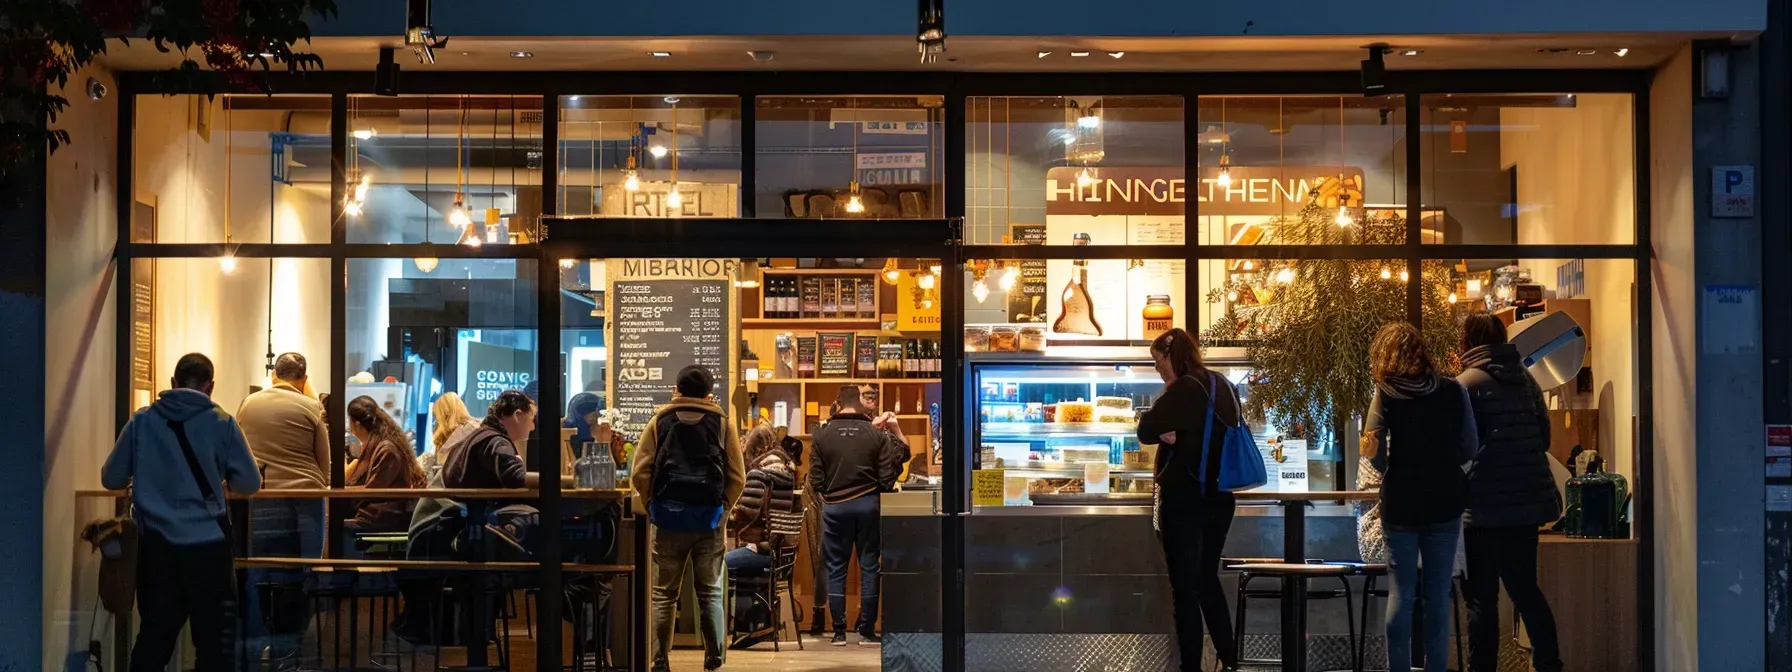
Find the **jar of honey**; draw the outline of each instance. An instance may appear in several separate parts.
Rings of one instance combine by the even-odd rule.
[[[1171,298],[1167,295],[1149,295],[1142,312],[1143,324],[1142,339],[1153,339],[1174,327],[1174,310],[1171,304]]]

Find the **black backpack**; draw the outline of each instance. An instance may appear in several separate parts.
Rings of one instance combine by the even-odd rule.
[[[723,445],[724,422],[720,414],[705,410],[701,419],[693,424],[681,421],[676,412],[662,413],[657,422],[658,444],[655,457],[648,511],[651,522],[662,530],[677,532],[712,532],[719,529],[727,508],[724,499],[725,479]]]

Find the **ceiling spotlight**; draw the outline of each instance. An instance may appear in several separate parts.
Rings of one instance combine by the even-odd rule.
[[[1043,59],[1048,57],[1055,52],[1049,51],[1042,51],[1036,51],[1037,58]]]
[[[650,56],[654,58],[668,58],[672,55],[670,52],[660,51],[654,51],[650,52]]]
[[[655,158],[664,158],[668,152],[667,148],[663,145],[654,145],[649,147],[649,154]]]
[[[1080,58],[1089,56],[1091,52],[1085,51],[1071,51],[1069,53],[1071,57]]]
[[[946,42],[947,36],[943,4],[945,0],[918,0],[918,18],[916,38],[920,61],[925,64],[934,63],[938,55],[946,50]]]
[[[431,65],[435,63],[434,49],[445,48],[448,42],[448,37],[438,37],[434,32],[431,23],[431,0],[406,0],[406,18],[405,45],[411,49],[420,63]],[[382,48],[382,64],[384,54]]]
[[[1378,45],[1368,47],[1369,57],[1361,62],[1361,81],[1363,94],[1368,97],[1382,94],[1386,88],[1386,68],[1384,59],[1385,47]]]
[[[512,51],[509,55],[513,58],[524,59],[533,57],[533,53],[529,51],[520,50],[516,51]]]
[[[1620,58],[1627,56],[1630,50],[1627,48],[1620,48],[1613,53]]]
[[[1423,51],[1416,49],[1409,49],[1402,51],[1402,55],[1408,57],[1417,56],[1423,53]]]
[[[394,60],[395,49],[391,47],[381,47],[379,51],[379,59],[375,74],[374,91],[376,95],[385,96],[398,96],[400,67]]]
[[[1581,49],[1576,51],[1577,55],[1585,56],[1596,55],[1598,52],[1594,49]]]
[[[1108,56],[1114,59],[1122,59],[1125,55],[1125,51],[1116,51],[1114,52],[1108,52]]]

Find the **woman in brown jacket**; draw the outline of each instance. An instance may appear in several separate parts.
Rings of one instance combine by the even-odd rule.
[[[426,480],[405,433],[379,406],[371,397],[361,396],[351,401],[347,406],[348,427],[361,446],[360,455],[348,466],[348,486],[375,489],[419,489],[425,486]],[[354,523],[360,532],[405,531],[411,521],[411,510],[414,500],[363,500],[358,503]]]
[[[774,534],[771,518],[774,512],[795,512],[796,471],[788,455],[777,444],[775,435],[768,426],[761,425],[748,433],[743,442],[748,474],[741,498],[729,516],[729,527],[742,545],[726,554],[724,560],[732,580],[737,581],[743,576],[754,577],[763,575],[771,569],[773,545],[787,542]],[[733,644],[733,648],[749,648],[771,631],[768,615],[753,599],[736,598],[735,629],[739,636]],[[783,552],[795,552],[792,548],[782,547]]]

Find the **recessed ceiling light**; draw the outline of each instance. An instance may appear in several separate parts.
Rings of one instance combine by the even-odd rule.
[[[1080,58],[1089,56],[1091,52],[1085,51],[1072,51],[1068,53],[1072,57]]]
[[[1582,49],[1576,51],[1576,54],[1583,56],[1595,55],[1598,53],[1597,50],[1591,49]]]
[[[1037,58],[1043,59],[1053,54],[1052,51],[1042,51],[1037,51]]]
[[[1402,51],[1402,55],[1408,57],[1417,56],[1423,53],[1423,51],[1416,49],[1409,49]]]
[[[1115,59],[1119,59],[1125,56],[1125,51],[1115,51],[1113,52],[1108,52],[1108,56]]]
[[[512,51],[509,55],[513,58],[529,58],[533,57],[533,53],[528,51],[520,51]]]
[[[767,62],[772,61],[775,57],[776,53],[772,51],[749,51],[748,54],[754,61],[761,62]]]
[[[649,54],[655,58],[668,58],[671,56],[670,52],[660,51],[654,51]]]
[[[1620,48],[1613,53],[1617,56],[1621,58],[1627,56],[1630,50],[1627,48]]]

